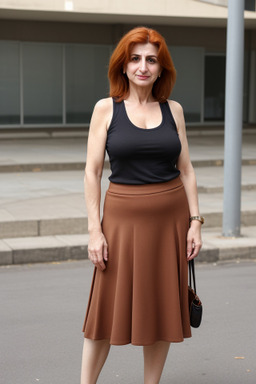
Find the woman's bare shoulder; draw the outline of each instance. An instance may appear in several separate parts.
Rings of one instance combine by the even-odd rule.
[[[176,116],[181,116],[182,118],[183,114],[183,109],[180,103],[177,102],[173,100],[168,100],[168,102],[172,112],[173,112],[178,115]]]
[[[112,111],[113,107],[113,99],[110,97],[106,98],[105,98],[98,100],[96,104],[95,103],[94,111],[98,112],[99,113],[107,113]]]
[[[113,111],[113,99],[110,97],[102,99],[101,99],[95,104],[92,117],[92,121],[97,121],[97,124],[100,120],[102,125],[102,122],[106,128],[107,130],[109,126],[112,119]]]

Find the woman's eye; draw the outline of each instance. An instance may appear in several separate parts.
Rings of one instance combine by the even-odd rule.
[[[147,58],[147,62],[151,64],[153,64],[157,62],[158,61],[154,58],[151,57]],[[137,62],[141,59],[137,56],[133,56],[132,58],[131,56],[131,61],[133,62]]]
[[[148,62],[152,64],[157,62],[156,61],[156,60],[152,58],[150,58],[149,57]]]

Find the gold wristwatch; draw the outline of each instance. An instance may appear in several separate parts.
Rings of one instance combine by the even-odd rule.
[[[194,220],[197,220],[201,222],[201,224],[204,224],[204,217],[200,216],[191,216],[190,218],[190,222]]]

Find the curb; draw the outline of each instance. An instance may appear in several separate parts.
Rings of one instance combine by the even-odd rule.
[[[64,235],[62,236],[52,236],[38,237],[22,238],[6,239],[0,240],[0,265],[8,265],[32,263],[36,263],[56,261],[76,260],[87,259],[88,257],[88,250],[87,250],[89,235]]]
[[[81,234],[79,235],[66,235],[38,237],[5,239],[0,240],[0,266],[32,263],[36,263],[60,261],[88,259],[88,244],[89,236]],[[248,229],[249,236],[234,238],[224,238],[220,236],[218,232],[214,233],[210,232],[203,234],[204,241],[204,245],[197,259],[198,262],[205,262],[209,263],[221,261],[248,259],[256,259],[256,239],[249,234],[254,232],[256,227]]]
[[[234,247],[220,248],[212,246],[212,247],[208,245],[204,245],[197,258],[198,263],[199,262],[205,262],[210,263],[214,262],[234,260],[249,259],[256,259],[256,245],[254,246]]]

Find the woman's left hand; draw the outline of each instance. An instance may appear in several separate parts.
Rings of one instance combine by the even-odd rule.
[[[187,234],[187,259],[188,261],[193,259],[193,258],[197,257],[202,246],[201,233],[201,224],[198,220],[193,220]]]

